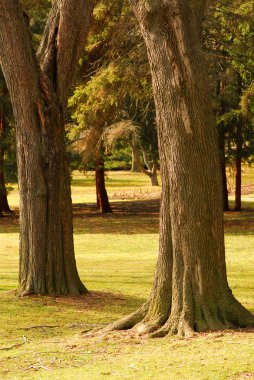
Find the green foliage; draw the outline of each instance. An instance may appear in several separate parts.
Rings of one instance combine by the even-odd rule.
[[[52,0],[21,0],[21,4],[22,4],[24,10],[28,16],[29,20],[30,28],[34,39],[35,45],[37,47],[39,43],[46,23],[46,20],[52,4]]]
[[[233,1],[216,2],[214,7],[212,8],[205,33],[205,46],[212,59],[211,81],[214,92],[213,103],[220,135],[224,134],[225,142],[225,149],[227,164],[233,164],[236,154],[236,148],[237,144],[242,146],[241,153],[242,159],[246,162],[252,162],[254,155],[254,136],[253,117],[254,103],[253,105],[254,57],[253,41],[254,33],[253,2],[249,0],[243,3],[238,1]],[[241,128],[241,135],[236,132],[239,124]]]
[[[235,110],[233,109],[223,114],[217,118],[217,124],[218,128],[223,128],[225,136],[227,142],[225,148],[225,152],[228,164],[232,166],[234,165],[234,161],[238,154],[237,149],[237,145],[239,138],[237,131],[237,129],[240,125],[241,129],[241,137],[242,143],[241,156],[245,163],[253,164],[254,158],[254,142],[253,125],[245,120],[241,110]]]
[[[229,63],[241,76],[243,82],[247,85],[253,80],[254,68],[254,54],[253,45],[254,29],[253,8],[253,0],[248,0],[243,3],[238,1],[233,1],[216,2],[215,5],[210,14],[209,29],[206,33],[206,47],[209,47],[209,50],[215,52],[219,59],[222,54],[226,59],[225,63]]]
[[[134,124],[140,126],[142,131],[140,135],[142,148],[157,152],[157,139],[155,127],[155,116],[150,73],[145,47],[135,20],[128,6],[120,1],[108,1],[99,2],[94,12],[95,22],[86,49],[86,57],[82,60],[83,68],[79,70],[83,75],[81,82],[76,88],[73,95],[68,102],[74,125],[69,137],[75,139],[82,135],[84,130],[95,129],[102,135],[107,127],[122,120],[132,120]],[[121,139],[121,145],[125,144],[126,148],[129,143],[128,139]]]
[[[123,146],[123,144],[119,143],[115,146],[115,147],[109,154],[105,155],[105,169],[108,170],[130,170],[131,168],[131,150],[129,146]]]

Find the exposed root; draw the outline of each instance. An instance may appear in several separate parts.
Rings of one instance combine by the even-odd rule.
[[[154,338],[177,335],[181,337],[189,338],[196,334],[195,333],[195,332],[189,321],[184,318],[184,317],[179,319],[170,317],[166,323],[159,329],[150,334],[149,333],[149,337]]]
[[[145,335],[152,334],[153,332],[158,330],[162,325],[157,322],[152,322],[146,323],[142,321],[134,327],[135,332],[139,335]]]
[[[46,289],[42,291],[36,291],[32,286],[28,286],[24,289],[20,286],[16,291],[16,295],[21,298],[35,295],[42,296],[49,296],[54,297],[69,296],[78,297],[84,295],[89,294],[89,292],[82,282],[80,282],[76,286],[71,285],[69,288],[65,289],[54,290],[50,290],[50,291]]]
[[[159,314],[157,308],[152,308],[154,299],[150,299],[135,312],[108,326],[102,332],[106,333],[111,331],[131,329],[134,334],[151,338],[159,338],[169,336],[177,335],[184,338],[189,338],[200,332],[207,332],[239,328],[254,327],[254,316],[237,301],[231,293],[230,289],[226,289],[225,293],[218,299],[207,300],[200,298],[188,298],[189,302],[182,303],[181,299],[176,302],[170,312],[169,307],[159,308]],[[150,313],[155,309],[156,313]],[[155,301],[155,306],[158,304]]]
[[[149,338],[162,338],[166,336],[167,334],[168,336],[169,330],[167,328],[163,327],[161,327],[161,328],[148,335]]]
[[[31,290],[28,290],[28,289],[24,291],[19,292],[21,291],[17,291],[18,298],[19,297],[21,298],[31,296],[35,294],[35,292]]]
[[[247,310],[244,306],[233,297],[233,301],[230,302],[227,306],[228,306],[226,310],[226,317],[228,321],[232,324],[232,327],[240,327],[244,328],[249,327],[254,327],[254,315]]]
[[[147,312],[148,308],[148,303],[144,303],[138,310],[127,316],[109,325],[104,329],[103,328],[103,332],[108,332],[116,330],[125,330],[130,329],[139,323],[145,316]]]

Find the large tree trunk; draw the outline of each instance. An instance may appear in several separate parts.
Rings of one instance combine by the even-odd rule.
[[[2,216],[2,212],[11,212],[8,202],[7,196],[7,192],[5,183],[4,166],[4,157],[5,153],[4,142],[6,135],[6,121],[4,113],[0,111],[0,216]]]
[[[65,152],[64,133],[64,112],[67,96],[83,41],[88,31],[88,26],[92,8],[91,2],[83,0],[60,0],[54,2],[38,56],[40,67],[31,46],[30,33],[24,19],[19,1],[1,0],[0,5],[0,53],[2,68],[10,94],[17,123],[17,152],[20,195],[20,251],[19,294],[68,294],[77,295],[88,291],[79,279],[74,255],[70,179]]]
[[[96,166],[95,170],[96,182],[96,190],[97,204],[97,208],[103,213],[112,213],[112,212],[108,198],[107,192],[105,184],[105,179],[104,160],[103,155],[99,152],[97,152],[96,157]]]
[[[200,45],[200,27],[205,1],[177,1],[173,2],[158,0],[144,2],[131,0],[132,5],[140,26],[147,48],[151,69],[157,116],[160,157],[163,166],[162,177],[164,196],[161,208],[161,220],[160,241],[159,262],[154,284],[148,303],[148,314],[140,316],[139,330],[143,333],[155,330],[152,336],[162,336],[168,333],[173,334],[188,335],[196,331],[214,330],[231,326],[245,326],[254,324],[254,318],[234,297],[227,283],[224,244],[222,191],[217,136],[209,99],[203,55]],[[121,328],[135,324],[131,315],[131,325],[128,318],[118,323]],[[118,328],[117,322],[113,327]]]

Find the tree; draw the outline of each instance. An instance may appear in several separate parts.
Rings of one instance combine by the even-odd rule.
[[[97,208],[103,213],[112,213],[111,207],[109,201],[107,192],[105,184],[105,171],[104,158],[104,154],[102,149],[98,149],[95,153],[95,172],[96,190]]]
[[[203,54],[200,41],[202,19],[204,14],[205,0],[180,1],[150,0],[144,1],[130,0],[135,14],[138,20],[147,49],[151,69],[157,117],[159,144],[163,191],[161,207],[160,228],[160,243],[159,254],[153,287],[148,300],[142,307],[131,315],[112,325],[111,329],[129,328],[137,324],[137,330],[141,333],[152,333],[152,336],[162,336],[169,334],[189,335],[196,331],[214,330],[231,326],[243,326],[254,325],[254,316],[241,305],[233,296],[227,281],[224,246],[222,190],[217,135],[209,97]]]
[[[102,135],[102,139],[108,150],[113,150],[119,141],[123,143],[128,144],[132,147],[132,154],[135,150],[135,166],[141,172],[149,176],[152,186],[159,186],[157,177],[158,163],[158,153],[155,145],[157,146],[156,130],[152,120],[146,126],[144,120],[140,120],[137,116],[134,121],[126,119],[108,126],[104,131]],[[143,156],[143,161],[141,157],[141,151]],[[136,126],[134,123],[136,121]]]
[[[69,171],[67,165],[64,139],[64,120],[67,98],[84,42],[88,32],[93,4],[88,0],[61,0],[53,2],[40,46],[36,57],[32,45],[31,34],[19,0],[0,0],[0,61],[9,91],[17,124],[17,152],[20,195],[20,245],[19,294],[24,295],[33,293],[40,294],[81,294],[87,291],[79,278],[74,256],[72,218]]]
[[[6,120],[4,113],[0,113],[0,216],[2,216],[2,212],[11,212],[8,202],[7,195],[6,183],[5,179],[4,166],[5,148],[6,128],[7,125]]]
[[[132,170],[141,171],[149,176],[153,185],[157,185],[158,151],[155,121],[155,115],[150,73],[146,50],[133,15],[130,8],[127,4],[120,1],[104,0],[95,7],[95,23],[89,37],[89,42],[86,48],[87,53],[83,61],[83,67],[80,71],[82,78],[69,102],[72,113],[72,117],[75,122],[73,129],[79,133],[88,128],[104,129],[106,133],[109,128],[116,123],[127,123],[131,120],[133,124],[138,125],[140,131],[139,135],[133,133],[129,139],[124,139],[132,148]],[[130,134],[127,128],[126,133],[122,131],[123,135]]]
[[[243,3],[238,1],[213,2],[210,8],[206,24],[204,43],[207,51],[210,56],[214,56],[212,67],[213,73],[213,82],[217,82],[217,86],[213,86],[215,91],[214,101],[219,133],[219,143],[221,155],[221,163],[223,178],[224,197],[225,203],[224,209],[228,211],[228,205],[226,181],[226,164],[232,168],[235,173],[235,211],[241,211],[241,162],[249,163],[253,161],[253,149],[254,131],[249,112],[246,115],[241,99],[244,94],[249,92],[253,81],[254,69],[253,42],[254,26],[252,14],[253,12],[253,2],[248,0]]]
[[[5,82],[3,78],[2,73],[0,73],[0,216],[2,216],[4,212],[11,212],[8,202],[7,196],[6,177],[5,165],[6,163],[6,152],[9,148],[10,142],[8,141],[10,136],[10,128],[9,123],[10,113],[10,107],[8,93]]]

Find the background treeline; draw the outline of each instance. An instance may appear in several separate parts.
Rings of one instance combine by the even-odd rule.
[[[159,163],[155,112],[150,73],[145,46],[140,34],[137,24],[128,4],[115,0],[98,1],[95,8],[92,28],[80,62],[76,85],[70,94],[66,128],[66,141],[71,170],[96,170],[97,182],[103,181],[104,169],[142,171],[150,177],[152,185],[158,185],[157,174]],[[241,167],[243,163],[252,164],[254,155],[253,101],[254,93],[254,61],[253,36],[254,32],[253,1],[248,1],[233,1],[214,2],[207,12],[203,30],[203,44],[207,62],[207,73],[212,91],[212,102],[218,130],[218,147],[220,151],[224,194],[224,209],[229,210],[228,195],[229,186],[226,168],[235,174],[235,210],[241,210]],[[14,131],[15,127],[8,93],[2,74],[0,75],[0,212],[9,210],[6,194],[12,188],[6,184],[16,182],[15,144]],[[50,0],[22,0],[23,8],[31,28],[34,47],[38,47],[45,22],[51,4]]]

